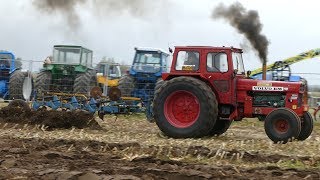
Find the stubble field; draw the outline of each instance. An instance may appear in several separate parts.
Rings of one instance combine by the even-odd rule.
[[[163,135],[154,123],[148,123],[143,115],[119,116],[106,116],[104,121],[98,119],[85,126],[77,127],[74,121],[78,117],[62,117],[61,113],[51,114],[44,117],[38,114],[37,118],[50,119],[50,125],[40,125],[40,120],[31,123],[21,119],[18,114],[12,119],[5,117],[0,111],[0,179],[130,179],[215,179],[219,178],[254,179],[320,179],[320,173],[320,143],[319,124],[315,123],[315,127],[311,137],[304,141],[295,141],[285,144],[273,144],[264,133],[263,123],[253,119],[246,119],[240,122],[234,122],[226,133],[218,137],[209,137],[198,139],[172,139]],[[68,124],[61,124],[61,120],[72,122]],[[60,126],[47,127],[56,123]],[[31,119],[35,117],[30,115]]]

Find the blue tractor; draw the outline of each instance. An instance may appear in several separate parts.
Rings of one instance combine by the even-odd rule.
[[[7,100],[12,99],[23,99],[23,84],[26,77],[28,76],[27,72],[22,72],[21,69],[21,61],[16,61],[14,54],[10,52],[6,51],[0,51],[0,98]]]
[[[162,73],[167,71],[168,65],[168,60],[169,54],[161,49],[149,48],[135,48],[135,54],[132,66],[130,68],[127,74],[120,79],[118,87],[121,91],[121,95],[127,97],[136,97],[141,98],[144,104],[148,110],[151,105],[155,91],[162,85],[163,81],[161,77]],[[147,113],[148,120],[151,116],[151,112]]]

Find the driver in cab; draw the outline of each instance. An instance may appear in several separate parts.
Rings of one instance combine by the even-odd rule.
[[[192,66],[192,70],[198,70],[199,68],[199,60],[196,55],[195,53],[191,52],[189,52],[188,55],[187,59],[184,63],[184,65],[190,65]]]

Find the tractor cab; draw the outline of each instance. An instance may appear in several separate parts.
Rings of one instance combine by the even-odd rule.
[[[234,48],[216,47],[207,47],[187,46],[185,47],[176,47],[173,57],[174,61],[171,68],[171,73],[179,73],[177,74],[185,73],[189,73],[187,74],[194,73],[209,74],[213,73],[217,74],[221,74],[221,76],[228,76],[228,77],[236,75],[243,76],[245,75],[245,73],[242,56],[242,50]],[[204,58],[200,55],[205,55]]]
[[[98,86],[102,87],[101,88],[105,86],[110,87],[114,87],[118,86],[119,80],[122,76],[120,65],[119,63],[99,63],[96,68],[97,72],[97,78]]]
[[[225,104],[236,104],[236,100],[234,95],[236,92],[236,83],[238,79],[245,79],[245,71],[242,56],[242,50],[237,48],[229,47],[222,47],[200,46],[176,46],[173,55],[173,60],[171,68],[170,73],[163,73],[162,77],[165,80],[170,79],[176,76],[186,76],[199,77],[204,79],[212,87],[216,90],[216,95],[219,100],[220,101]]]
[[[6,51],[0,51],[0,71],[3,72],[9,72],[7,73],[14,71],[15,67],[14,62],[15,64],[15,57],[13,53]]]
[[[117,79],[121,78],[121,73],[120,64],[116,63],[100,63],[97,70],[97,73],[99,73],[104,76],[108,77],[108,79]]]
[[[53,58],[51,64],[55,64],[72,65],[81,65],[87,67],[92,67],[92,58],[93,54],[92,51],[86,48],[79,46],[59,45],[55,45],[54,47],[53,54]]]
[[[87,71],[87,69],[93,69],[92,64],[92,58],[93,54],[91,50],[88,49],[81,46],[61,45],[55,45],[53,48],[53,57],[49,59],[47,58],[44,63],[43,70],[47,70],[52,71],[52,74],[55,74],[59,76],[62,75],[75,75],[75,73],[82,73]]]
[[[169,55],[169,54],[162,50],[153,48],[135,48],[136,53],[135,54],[132,66],[130,69],[129,74],[135,76],[137,76],[138,79],[141,74],[141,78],[147,74],[149,74],[151,79],[150,80],[155,82],[157,78],[161,77],[161,72],[167,71],[167,59]]]

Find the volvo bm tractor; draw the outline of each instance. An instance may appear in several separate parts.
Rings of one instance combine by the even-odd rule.
[[[239,121],[247,117],[264,117],[264,128],[267,135],[272,141],[276,142],[285,143],[293,139],[304,140],[309,137],[313,129],[313,121],[312,117],[308,111],[307,98],[307,89],[306,84],[302,81],[295,82],[277,81],[255,80],[246,77],[243,62],[241,49],[230,47],[188,46],[180,46],[175,48],[170,72],[162,74],[163,84],[155,93],[153,104],[154,119],[160,130],[170,137],[181,138],[200,137],[214,135],[220,135],[227,131],[232,121]]]
[[[62,45],[55,45],[53,49],[53,55],[52,60],[46,60],[41,71],[37,75],[34,82],[34,87],[36,91],[37,96],[40,97],[49,92],[69,93],[78,94],[88,94],[92,87],[96,86],[96,73],[92,65],[92,60],[93,52],[86,48],[80,46]]]

